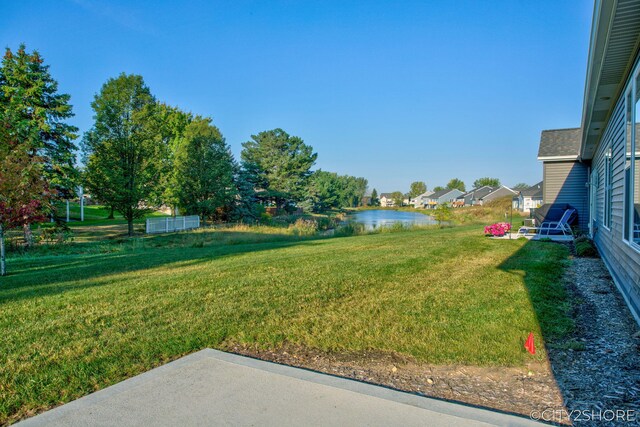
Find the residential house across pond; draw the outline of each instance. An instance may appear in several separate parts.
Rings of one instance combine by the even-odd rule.
[[[518,195],[513,197],[513,208],[522,212],[528,213],[539,207],[543,204],[543,181],[542,181],[528,188],[521,190]]]
[[[425,208],[430,209],[436,208],[438,205],[445,204],[452,204],[463,192],[457,189],[444,189],[431,194],[426,197],[426,202],[424,206]]]

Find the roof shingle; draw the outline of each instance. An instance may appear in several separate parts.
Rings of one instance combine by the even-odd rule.
[[[559,157],[578,157],[580,151],[582,138],[582,133],[581,128],[572,128],[568,129],[542,130],[538,154],[538,158]]]

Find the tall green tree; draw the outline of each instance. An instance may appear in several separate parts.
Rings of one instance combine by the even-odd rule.
[[[156,101],[140,75],[128,75],[123,73],[116,78],[109,79],[102,87],[92,103],[94,114],[94,124],[91,130],[84,135],[83,146],[87,160],[85,178],[87,186],[92,195],[106,204],[115,208],[127,220],[129,236],[133,236],[133,221],[145,215],[159,192],[162,178],[164,156],[166,152],[161,141],[160,126]]]
[[[516,184],[514,187],[512,187],[513,190],[517,190],[519,191],[524,190],[530,187],[530,185],[521,182],[521,183]]]
[[[307,191],[308,193],[304,205],[305,209],[314,212],[321,212],[330,209],[340,207],[342,192],[340,180],[338,174],[321,170],[317,170],[310,176]]]
[[[393,201],[395,206],[399,207],[403,206],[404,199],[404,195],[399,191],[393,191],[390,196]]]
[[[311,173],[310,169],[315,163],[317,156],[312,147],[306,144],[300,137],[291,136],[281,129],[276,129],[261,132],[256,135],[252,135],[251,140],[242,144],[243,148],[241,153],[242,165],[256,190],[258,198],[265,202],[273,202],[281,209],[289,204],[303,200],[308,179]]]
[[[11,144],[12,156],[19,158],[21,163],[33,173],[37,170],[41,177],[30,177],[29,182],[47,182],[47,198],[67,198],[73,195],[77,177],[75,166],[75,143],[77,128],[65,122],[73,116],[69,94],[58,94],[58,85],[49,72],[49,67],[37,51],[27,52],[25,45],[20,45],[16,53],[7,47],[0,66],[0,121],[4,127],[2,144]],[[31,244],[30,218],[36,217],[28,214],[22,224],[27,244]],[[11,194],[4,194],[7,199],[23,199]],[[6,189],[10,192],[19,191],[17,187]],[[28,163],[38,163],[37,167]],[[33,195],[39,193],[27,191]]]
[[[442,203],[437,206],[433,213],[433,217],[438,223],[441,228],[444,222],[452,221],[453,217],[453,213],[451,208],[448,203]]]
[[[377,190],[374,188],[372,191],[370,200],[369,205],[372,206],[379,206],[380,202],[379,200],[379,196]]]
[[[499,179],[497,178],[484,177],[478,179],[474,181],[473,186],[475,188],[477,188],[485,186],[497,187],[501,185]]]
[[[433,191],[436,192],[446,189],[445,188],[441,186],[437,186],[433,188]]]
[[[213,125],[210,118],[197,117],[186,126],[183,137],[178,140],[176,145],[174,163],[175,173],[172,187],[176,189],[178,204],[189,214],[197,214],[204,220],[215,215],[217,210],[229,206],[237,194],[234,182],[234,175],[235,167],[233,157],[219,129]]]
[[[365,178],[346,175],[339,175],[335,173],[318,170],[313,173],[310,178],[307,190],[307,197],[304,203],[304,208],[316,212],[321,212],[325,210],[333,208],[356,207],[360,205],[367,188],[368,182]]]
[[[423,181],[417,181],[410,184],[409,198],[414,198],[419,195],[425,193],[427,190],[426,182],[425,184]]]
[[[466,187],[464,182],[461,180],[457,178],[452,178],[448,183],[446,188],[449,189],[457,189],[463,192],[466,191]]]
[[[170,206],[175,214],[180,201],[180,194],[181,190],[178,185],[179,181],[176,176],[177,170],[175,166],[175,158],[179,141],[183,138],[187,126],[195,119],[191,113],[185,112],[176,107],[170,106],[163,103],[159,103],[156,108],[156,122],[158,126],[157,132],[160,138],[159,153],[158,157],[160,161],[161,173],[161,178],[151,198],[155,204]]]

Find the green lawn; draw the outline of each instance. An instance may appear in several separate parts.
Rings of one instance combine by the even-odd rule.
[[[126,221],[120,213],[114,212],[114,219],[107,219],[110,214],[110,208],[100,205],[85,205],[84,210],[84,221],[80,223],[80,206],[78,202],[70,202],[69,207],[70,217],[71,221],[69,223],[70,227],[81,226],[111,225],[118,224],[126,224]],[[66,202],[58,202],[55,207],[57,216],[62,219],[66,218]],[[160,212],[151,212],[145,217],[156,217],[169,216]],[[144,219],[137,219],[135,223],[144,223]]]
[[[358,353],[364,351],[393,352],[413,357],[418,363],[515,366],[547,357],[538,337],[562,336],[571,328],[564,289],[559,279],[569,254],[563,246],[551,243],[484,239],[480,226],[466,226],[457,228],[410,231],[339,238],[314,239],[282,234],[264,228],[198,232],[98,244],[89,243],[9,259],[10,276],[0,279],[0,424],[51,406],[66,402],[204,347],[225,348],[238,343],[273,349],[285,343],[327,351]],[[528,332],[535,332],[541,350],[533,357],[522,348]]]

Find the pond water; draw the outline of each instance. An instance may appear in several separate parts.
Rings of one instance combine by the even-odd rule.
[[[350,220],[363,224],[365,228],[369,230],[392,225],[396,223],[401,223],[404,225],[432,225],[438,223],[430,216],[415,212],[409,212],[389,210],[363,210],[348,216]]]

